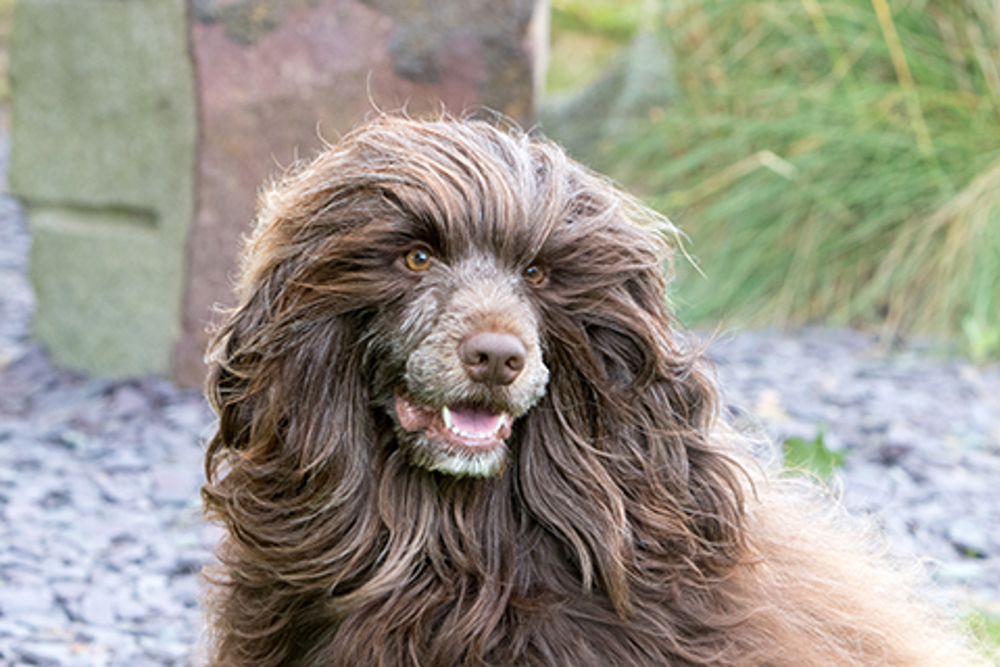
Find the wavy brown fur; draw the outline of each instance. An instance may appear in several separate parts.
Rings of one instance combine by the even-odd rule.
[[[699,349],[686,344],[670,323],[661,268],[670,251],[642,207],[547,143],[475,122],[380,119],[356,131],[264,194],[257,226],[243,256],[239,301],[214,335],[208,393],[221,421],[208,453],[204,498],[210,515],[227,528],[210,608],[214,665],[678,665],[973,665],[961,644],[907,599],[898,575],[866,554],[856,534],[841,534],[802,496],[787,493],[738,460],[737,446],[717,422],[718,396]],[[462,275],[484,273],[531,313],[549,376],[543,396],[514,424],[504,473],[481,478],[444,474],[413,464],[394,414],[393,391],[406,380],[408,353],[441,324],[437,314]],[[430,249],[436,269],[425,276],[406,271],[398,259],[414,246]],[[545,282],[534,286],[518,278],[529,264],[545,268]],[[489,258],[489,270],[459,272],[472,256]]]

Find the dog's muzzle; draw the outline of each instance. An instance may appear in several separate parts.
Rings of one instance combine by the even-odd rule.
[[[412,359],[410,380],[429,394],[427,402],[416,399],[406,384],[396,389],[395,410],[399,426],[411,436],[411,460],[422,467],[458,476],[493,476],[503,472],[508,454],[507,443],[515,419],[527,412],[544,392],[547,374],[534,340],[527,344],[516,334],[484,329],[459,340],[453,354],[434,353],[435,340],[430,340]],[[420,361],[426,358],[435,359],[434,369],[426,372]],[[440,407],[434,403],[435,393],[433,386],[444,384],[440,389]],[[442,359],[452,359],[451,368],[443,368]],[[426,377],[430,381],[420,382],[417,378]],[[433,382],[444,378],[451,382]]]
[[[396,411],[401,427],[410,432],[422,431],[425,439],[447,442],[451,447],[473,452],[503,445],[510,434],[512,419],[507,411],[482,405],[466,404],[445,405],[439,411],[420,404],[405,390],[399,390],[396,397]],[[516,335],[490,331],[482,331],[469,336],[459,344],[458,357],[469,379],[488,388],[506,387],[515,382],[526,366],[526,348]]]
[[[497,272],[479,276],[468,275],[434,291],[435,299],[414,302],[405,322],[422,323],[412,331],[411,346],[405,353],[405,373],[395,391],[395,414],[404,445],[409,451],[412,464],[458,476],[492,476],[502,473],[508,457],[508,443],[515,421],[529,411],[544,394],[549,372],[543,363],[537,319],[528,301],[506,276]]]

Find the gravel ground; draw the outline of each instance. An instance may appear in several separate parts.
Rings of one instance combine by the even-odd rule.
[[[745,332],[714,344],[711,352],[724,388],[725,398],[738,426],[765,433],[776,443],[792,437],[812,441],[821,433],[826,447],[842,453],[845,463],[831,484],[846,507],[856,514],[871,516],[886,534],[889,552],[905,560],[924,559],[934,586],[927,594],[958,612],[973,605],[1000,612],[1000,365],[980,369],[961,360],[940,358],[930,349],[910,348],[886,354],[872,337],[855,331],[815,329],[784,336],[771,332]]]
[[[213,416],[198,392],[179,389],[163,379],[149,378],[123,382],[89,378],[54,368],[27,336],[35,301],[26,276],[29,241],[19,209],[7,196],[0,196],[0,667],[22,665],[143,667],[190,664],[199,633],[199,570],[209,558],[218,533],[202,521],[199,496],[204,441],[211,430]],[[0,136],[0,157],[6,157],[6,140]]]
[[[0,195],[0,665],[162,666],[190,664],[200,628],[198,571],[208,559],[218,532],[200,521],[201,453],[213,419],[201,396],[154,377],[122,382],[94,379],[53,368],[28,335],[34,300],[26,275],[29,241],[19,209]],[[819,329],[787,335],[763,331],[734,335],[712,345],[728,404],[742,427],[760,427],[776,440],[792,436],[810,440],[822,429],[827,446],[843,451],[846,463],[835,479],[847,507],[873,515],[887,533],[891,551],[905,558],[928,558],[934,585],[930,594],[960,613],[971,605],[1000,608],[1000,367],[978,368],[912,348],[884,355],[869,336],[852,331]]]

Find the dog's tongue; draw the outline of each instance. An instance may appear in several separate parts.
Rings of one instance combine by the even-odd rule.
[[[453,426],[458,430],[467,434],[482,436],[488,436],[496,433],[500,426],[503,416],[481,408],[466,406],[454,406],[448,408]]]

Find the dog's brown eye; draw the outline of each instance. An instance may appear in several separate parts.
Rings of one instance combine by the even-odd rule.
[[[546,276],[545,270],[538,266],[534,265],[527,268],[523,274],[526,281],[532,284],[537,285],[542,283]]]
[[[407,267],[411,270],[417,272],[421,272],[426,270],[430,267],[431,261],[431,254],[425,250],[417,248],[409,251],[405,256],[405,262]]]

